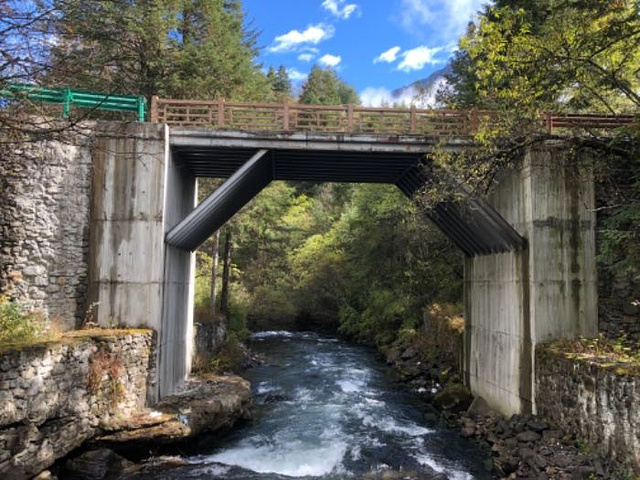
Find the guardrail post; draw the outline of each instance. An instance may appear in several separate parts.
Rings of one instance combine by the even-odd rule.
[[[287,132],[290,128],[289,105],[285,103],[283,106],[283,129]]]
[[[137,100],[138,114],[138,122],[143,123],[145,120],[145,114],[146,98],[141,96],[138,96]]]
[[[478,113],[476,109],[472,109],[470,112],[470,131],[469,133],[473,134],[477,133],[478,127]]]
[[[150,116],[150,122],[155,123],[159,122],[158,121],[158,98],[155,94],[151,97]]]
[[[72,94],[70,89],[69,88],[65,88],[64,90],[63,88],[63,118],[69,118],[70,112],[70,105],[72,98]]]
[[[548,133],[551,134],[553,129],[553,121],[552,114],[548,113],[542,113],[542,118],[544,122]]]
[[[353,133],[354,129],[354,107],[353,103],[348,105],[347,114],[347,130],[349,133]]]
[[[416,106],[412,104],[410,108],[410,134],[414,134],[416,133],[417,123],[417,111]]]
[[[222,128],[224,127],[225,119],[225,111],[224,113],[225,105],[225,100],[223,97],[219,97],[218,100],[217,122],[217,124],[218,128]]]

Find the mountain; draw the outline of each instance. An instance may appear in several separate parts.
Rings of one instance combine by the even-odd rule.
[[[394,103],[405,103],[409,104],[413,103],[425,106],[429,105],[432,106],[435,104],[435,96],[439,88],[446,83],[445,75],[451,73],[451,67],[449,64],[443,68],[435,71],[427,77],[416,81],[406,86],[391,91],[391,98]]]

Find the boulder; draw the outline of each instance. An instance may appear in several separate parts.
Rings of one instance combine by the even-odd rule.
[[[251,418],[252,399],[249,382],[237,376],[211,376],[190,383],[188,389],[181,393],[166,397],[154,407],[156,411],[138,417],[136,421],[129,421],[103,426],[107,433],[96,438],[93,444],[113,448],[118,451],[154,451],[163,446],[181,443],[206,433],[212,433],[229,430],[237,420]]]
[[[473,396],[466,387],[460,384],[455,384],[449,383],[439,392],[435,396],[433,401],[435,406],[439,409],[454,412],[461,412],[467,410],[473,401]]]
[[[85,452],[79,456],[66,462],[64,468],[65,478],[72,480],[105,480],[114,478],[127,469],[135,465],[109,449],[99,449]]]

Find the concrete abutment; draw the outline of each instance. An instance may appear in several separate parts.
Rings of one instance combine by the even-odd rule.
[[[93,306],[93,319],[102,326],[148,327],[157,331],[157,381],[155,398],[170,394],[189,373],[191,353],[194,268],[194,254],[165,246],[164,235],[194,208],[196,199],[196,179],[175,164],[169,150],[168,129],[165,125],[143,124],[104,123],[99,125],[94,148],[93,163],[94,169],[91,204],[89,254],[89,304]]]
[[[489,203],[527,240],[527,249],[485,256],[468,257],[465,261],[465,313],[467,325],[465,336],[465,378],[472,391],[486,399],[490,404],[504,413],[535,412],[534,350],[537,344],[559,339],[595,336],[597,332],[597,284],[595,250],[595,207],[593,177],[589,167],[588,153],[582,153],[583,158],[572,158],[570,146],[564,141],[547,141],[527,149],[516,169],[503,175]]]

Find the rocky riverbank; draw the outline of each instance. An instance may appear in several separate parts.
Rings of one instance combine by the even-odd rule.
[[[437,350],[431,348],[431,340],[425,338],[426,332],[420,332],[403,338],[384,352],[388,363],[394,367],[403,383],[421,394],[445,423],[454,428],[459,428],[461,436],[475,440],[485,446],[487,454],[491,456],[496,477],[504,479],[515,479],[520,478],[545,480],[550,479],[567,480],[604,478],[608,479],[625,478],[614,473],[600,456],[590,452],[585,445],[568,432],[564,432],[534,415],[517,415],[507,418],[491,410],[481,398],[474,399],[470,392],[461,384],[457,364],[458,345],[455,332],[449,332],[447,345],[453,348]]]
[[[158,455],[182,453],[197,447],[208,436],[218,436],[229,430],[236,422],[251,418],[252,399],[249,382],[237,376],[209,376],[190,380],[182,392],[165,398],[152,408],[129,417],[115,418],[100,425],[100,433],[63,461],[53,470],[58,479],[91,480],[106,480],[134,474],[146,467],[140,461]]]

